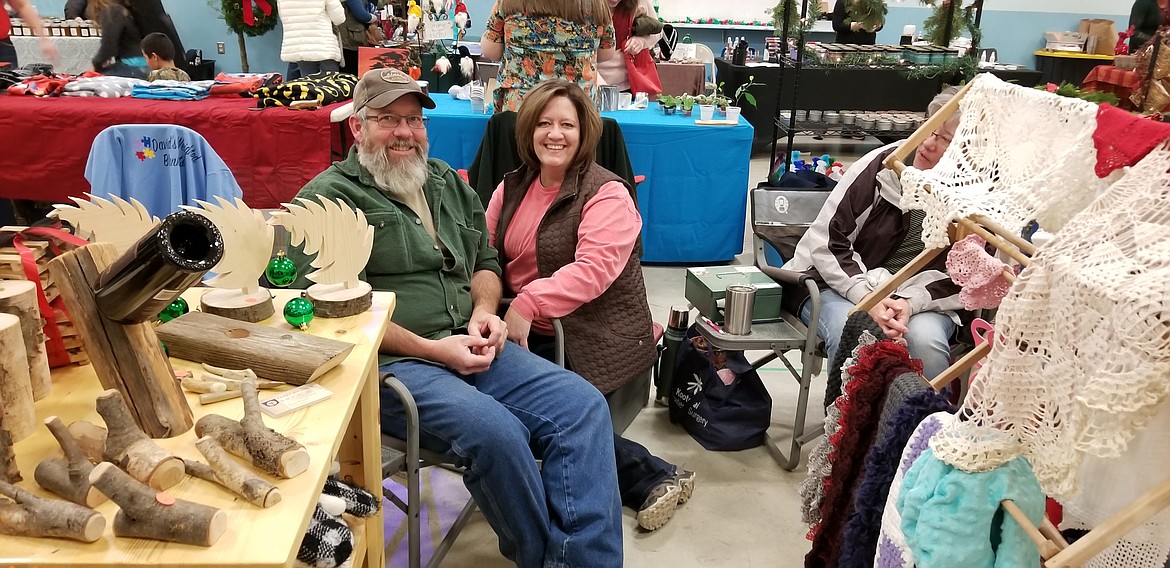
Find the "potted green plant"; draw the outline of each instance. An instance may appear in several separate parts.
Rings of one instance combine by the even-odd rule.
[[[689,94],[684,94],[679,99],[679,107],[681,110],[683,116],[692,116],[694,106],[696,101],[695,97]]]
[[[669,95],[659,95],[657,100],[665,115],[673,115],[679,102],[677,97]]]
[[[719,113],[725,113],[728,103],[728,98],[724,95],[723,90],[725,83],[720,81],[716,86],[714,92],[711,96],[711,103]]]
[[[727,114],[727,120],[737,122],[741,111],[740,103],[741,99],[756,108],[757,101],[753,94],[749,92],[751,87],[765,85],[761,83],[754,82],[754,76],[749,76],[748,81],[740,85],[736,90],[734,96],[735,105],[728,106],[726,110]]]

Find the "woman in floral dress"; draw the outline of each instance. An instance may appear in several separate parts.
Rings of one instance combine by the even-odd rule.
[[[596,59],[615,54],[615,33],[607,0],[497,0],[490,13],[481,42],[484,56],[501,62],[494,102],[496,111],[518,111],[525,94],[545,79],[558,78],[575,82],[596,102],[598,98]]]

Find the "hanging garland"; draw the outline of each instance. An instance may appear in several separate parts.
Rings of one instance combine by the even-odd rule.
[[[263,35],[275,28],[278,20],[275,3],[271,0],[219,0],[221,17],[231,31],[254,37]]]
[[[797,32],[807,33],[821,16],[819,0],[808,0],[806,18],[799,20],[800,26],[794,26],[790,23],[800,18],[800,9],[795,0],[780,0],[775,7],[770,10],[773,17],[772,22],[778,36],[782,36],[785,28],[789,30],[788,36],[796,36]],[[788,22],[783,21],[786,13]]]
[[[746,26],[767,27],[768,23],[755,20],[739,20],[706,18],[691,18],[689,17],[684,20],[667,21],[660,18],[659,20],[663,23],[675,25],[675,26],[692,24],[703,25],[738,26]]]
[[[974,45],[980,45],[981,31],[974,23],[975,1],[965,7],[954,10],[950,27],[951,33],[950,37],[943,37],[946,29],[946,21],[949,4],[949,0],[921,0],[922,4],[933,7],[932,14],[923,22],[923,36],[934,45],[947,46],[965,30],[971,34]]]

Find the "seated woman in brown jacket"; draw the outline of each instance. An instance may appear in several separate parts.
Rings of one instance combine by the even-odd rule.
[[[493,244],[500,253],[505,285],[515,298],[505,316],[509,339],[551,359],[553,333],[550,318],[560,318],[565,331],[566,365],[608,394],[647,371],[657,356],[637,246],[641,223],[629,186],[619,176],[595,164],[594,153],[601,131],[601,119],[595,107],[580,86],[561,79],[543,82],[528,93],[517,117],[517,144],[524,166],[508,174],[492,196],[486,212]],[[637,443],[615,435],[619,488],[624,505],[638,511],[638,524],[647,530],[655,530],[670,520],[677,504],[690,498],[696,474],[665,462]]]

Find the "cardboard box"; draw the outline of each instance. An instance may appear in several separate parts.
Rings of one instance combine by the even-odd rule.
[[[1053,51],[1059,51],[1082,52],[1088,38],[1087,34],[1076,32],[1045,32],[1046,50]]]
[[[721,325],[724,321],[722,302],[726,294],[726,286],[732,284],[751,284],[757,288],[753,308],[753,322],[758,323],[780,320],[782,287],[754,266],[718,266],[689,268],[686,274],[684,293],[685,298],[698,309],[701,314]]]

